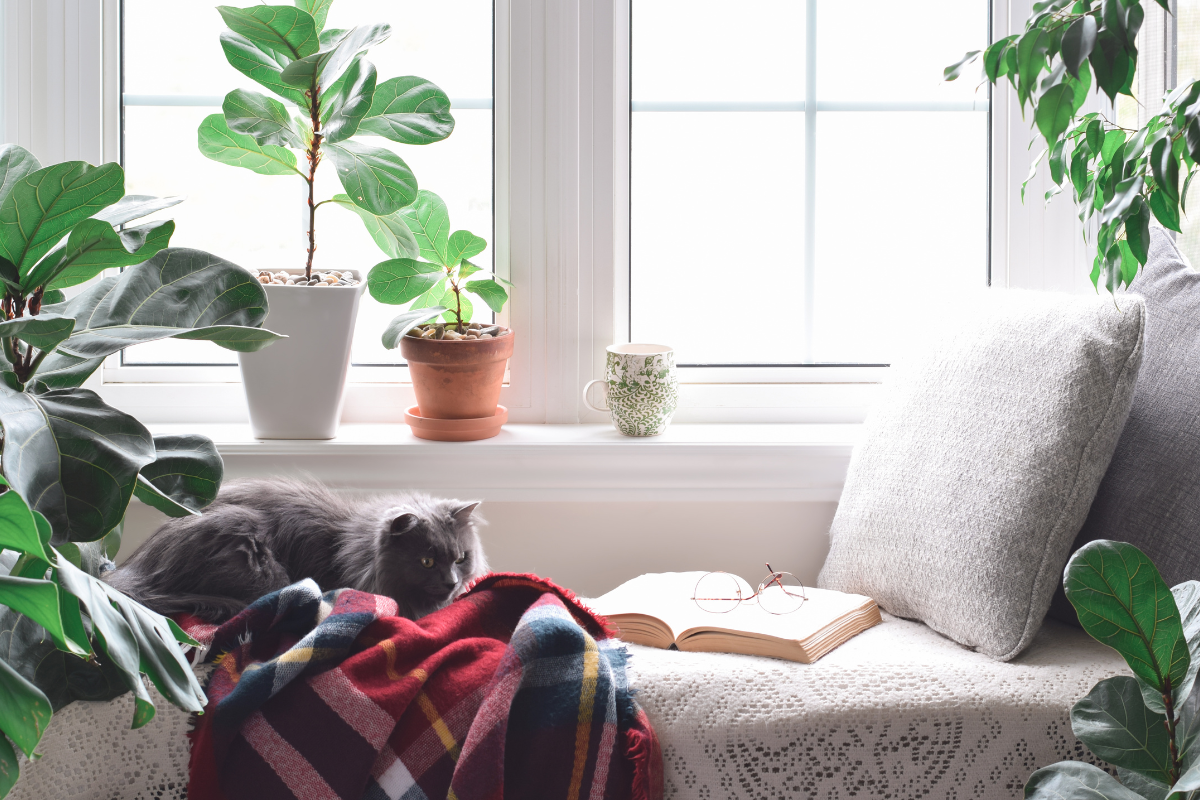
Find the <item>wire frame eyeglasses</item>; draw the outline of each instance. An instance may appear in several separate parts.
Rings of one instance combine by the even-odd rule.
[[[692,599],[701,610],[712,613],[729,613],[743,603],[756,604],[768,613],[779,615],[792,613],[800,609],[807,599],[803,585],[792,573],[776,571],[767,563],[769,574],[759,583],[757,590],[748,596],[742,589],[743,582],[732,574],[718,571],[706,573],[697,582]]]

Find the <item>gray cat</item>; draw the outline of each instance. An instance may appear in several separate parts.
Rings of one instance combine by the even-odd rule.
[[[394,598],[403,617],[416,619],[446,606],[466,585],[489,570],[475,527],[483,522],[474,511],[479,503],[437,499],[417,493],[348,500],[317,483],[292,480],[238,480],[227,483],[203,515],[174,519],[163,524],[121,567],[102,576],[106,582],[162,615],[187,612],[212,622],[224,621],[263,595],[305,578],[313,578],[323,590],[349,587]]]

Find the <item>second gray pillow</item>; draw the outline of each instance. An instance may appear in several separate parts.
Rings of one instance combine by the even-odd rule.
[[[1124,297],[1118,307],[1111,298],[1034,292],[995,290],[927,353],[898,371],[867,421],[862,444],[855,450],[831,531],[831,550],[819,579],[820,587],[871,595],[889,613],[922,621],[950,638],[999,660],[1011,659],[1027,646],[1041,625],[1072,544],[1107,467],[1128,414],[1142,353],[1144,305],[1138,297]]]

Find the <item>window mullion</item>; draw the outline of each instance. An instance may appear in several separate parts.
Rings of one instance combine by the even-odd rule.
[[[805,147],[804,250],[804,361],[811,361],[813,356],[815,271],[816,193],[817,92],[816,87],[817,0],[806,0],[805,81]]]

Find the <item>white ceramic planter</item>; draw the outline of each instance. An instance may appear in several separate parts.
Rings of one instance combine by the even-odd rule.
[[[252,435],[262,439],[330,439],[336,437],[342,408],[353,334],[360,299],[365,283],[356,286],[323,288],[269,285],[265,286],[270,311],[262,327],[289,336],[256,353],[239,353],[239,359],[248,406]]]

